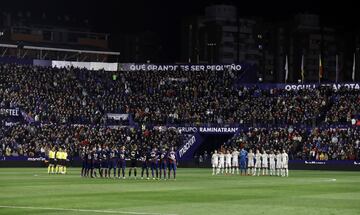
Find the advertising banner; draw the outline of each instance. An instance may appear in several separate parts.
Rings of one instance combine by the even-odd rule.
[[[118,67],[120,71],[175,71],[179,70],[186,71],[224,71],[228,70],[235,71],[241,71],[243,67],[239,64],[147,64],[125,63],[120,63]]]
[[[108,119],[119,120],[117,121],[122,120],[127,120],[129,118],[129,114],[120,114],[112,113],[108,113],[106,114]]]
[[[182,127],[177,127],[178,131],[182,133],[194,133],[199,132],[199,133],[218,134],[226,134],[224,133],[230,134],[234,134],[240,129],[237,127],[214,127],[198,126],[200,127],[195,126],[191,126],[187,127],[186,126]]]
[[[271,89],[281,89],[289,91],[297,90],[310,89],[314,89],[320,86],[325,87],[329,87],[335,90],[338,90],[343,87],[346,88],[359,90],[360,88],[360,83],[331,83],[323,84],[316,83],[308,84],[242,84],[238,86],[247,87],[257,87],[264,90]]]
[[[1,126],[5,126],[7,127],[16,125],[21,122],[22,122],[23,118],[21,110],[17,108],[0,108],[0,116]]]
[[[180,148],[179,146],[177,153],[179,162],[180,161],[191,160],[193,159],[193,155],[195,152],[201,145],[203,141],[203,140],[200,134],[198,132],[187,136],[189,137],[184,143]]]

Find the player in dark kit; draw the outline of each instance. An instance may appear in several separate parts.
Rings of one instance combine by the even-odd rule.
[[[170,179],[171,170],[173,170],[173,176],[175,181],[176,179],[176,152],[175,152],[173,147],[171,147],[171,149],[169,153],[168,154],[168,163],[169,167],[167,168],[169,168],[168,175],[168,179]]]
[[[102,158],[100,159],[102,159],[101,166],[102,176],[106,178],[106,177],[110,177],[110,173],[108,176],[109,163],[110,159],[110,151],[107,145],[103,150],[102,148],[101,154]]]
[[[80,153],[80,155],[82,162],[81,176],[83,177],[86,176],[87,164],[87,160],[88,158],[87,153],[87,149],[84,147],[83,147]]]
[[[92,171],[91,176],[97,177],[96,171],[97,169],[101,178],[102,176],[101,165],[102,159],[101,154],[101,150],[99,149],[94,149],[93,152],[93,167]]]
[[[149,181],[148,161],[149,156],[150,156],[146,150],[144,150],[141,155],[140,159],[142,164],[141,179],[143,179],[144,171],[146,171],[146,176]]]
[[[108,172],[109,170],[109,178],[111,174],[111,169],[113,169],[113,175],[115,179],[116,175],[116,169],[118,161],[118,150],[114,147],[113,147],[110,152],[110,157],[109,168]]]
[[[93,177],[93,163],[94,155],[94,151],[89,151],[87,154],[87,163],[86,167],[87,165],[86,176],[89,177],[87,176]]]
[[[118,169],[118,176],[120,179],[120,170],[122,170],[122,175],[123,179],[125,179],[125,175],[126,163],[126,156],[127,154],[125,150],[125,146],[124,147],[123,145],[119,151]]]
[[[137,145],[133,146],[130,152],[130,162],[129,177],[131,177],[132,170],[134,169],[134,174],[136,180],[137,171],[136,167],[137,161],[139,157],[139,153],[136,146]]]
[[[166,176],[167,162],[167,154],[165,150],[166,149],[162,149],[159,155],[160,159],[160,168],[159,166],[160,172],[160,180],[162,177],[162,172],[163,174],[163,179],[166,180]]]
[[[152,176],[153,180],[155,180],[154,169],[156,173],[156,178],[158,178],[158,155],[156,147],[150,152],[150,164]]]

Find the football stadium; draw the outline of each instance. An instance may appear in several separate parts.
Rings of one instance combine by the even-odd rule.
[[[327,12],[323,11],[323,5],[306,0],[296,1],[292,4],[220,1],[178,2],[136,0],[132,2],[66,1],[62,4],[48,1],[14,1],[4,1],[0,15],[0,215],[25,214],[118,214],[143,215],[300,214],[328,215],[333,214],[352,215],[360,214],[360,70],[358,64],[360,53],[360,26],[350,14],[357,14],[354,6],[329,4]],[[334,18],[332,11],[348,12],[343,16]],[[289,10],[283,12],[284,4]]]

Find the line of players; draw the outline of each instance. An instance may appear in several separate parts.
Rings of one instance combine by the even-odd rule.
[[[58,150],[56,147],[53,147],[49,150],[48,155],[48,161],[47,159],[48,165],[48,174],[66,174],[67,170],[68,157],[68,153],[66,152],[65,148],[61,148],[61,146]]]
[[[103,148],[99,146],[95,147],[84,147],[81,153],[82,165],[81,176],[95,178],[93,177],[110,178],[112,174],[114,178],[121,178],[125,179],[127,165],[126,167],[126,161],[130,161],[130,165],[128,173],[129,179],[132,175],[132,171],[134,171],[134,178],[137,179],[137,165],[139,161],[141,164],[141,179],[144,179],[146,173],[146,178],[149,179],[149,170],[151,170],[152,179],[170,179],[171,171],[173,172],[173,177],[176,181],[176,172],[177,162],[175,150],[172,146],[169,151],[162,149],[158,150],[155,146],[153,149],[145,150],[138,150],[136,146],[130,147],[130,150],[126,150],[125,146],[121,146],[119,149],[115,147],[111,148],[107,146]]]
[[[212,166],[213,170],[212,175],[223,174],[235,174],[235,169],[237,174],[239,174],[239,165],[241,175],[251,175],[255,176],[264,175],[288,177],[288,155],[284,150],[272,151],[268,154],[266,150],[262,150],[262,153],[257,149],[255,155],[250,148],[249,153],[244,149],[241,149],[240,152],[235,148],[231,151],[227,149],[226,153],[221,150],[217,153],[216,149],[212,155]]]

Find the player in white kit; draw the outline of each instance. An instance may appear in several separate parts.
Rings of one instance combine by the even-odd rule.
[[[213,171],[212,175],[215,175],[216,174],[216,170],[218,166],[219,160],[219,156],[217,152],[217,151],[216,149],[212,155],[212,159],[211,159]]]
[[[235,168],[238,175],[239,173],[239,150],[238,152],[236,148],[235,147],[232,153],[232,174],[235,174]]]
[[[225,161],[225,158],[224,160],[225,156],[223,152],[221,150],[219,153],[219,163],[218,165],[217,174],[221,173],[221,175],[224,171]]]
[[[271,153],[269,155],[270,173],[270,176],[272,176],[276,174],[275,171],[275,155],[273,151],[271,151]]]
[[[289,161],[288,154],[284,151],[286,150],[283,150],[281,155],[282,161],[282,177],[286,177],[284,176],[288,177],[288,159]]]
[[[276,157],[276,175],[279,176],[280,176],[280,172],[282,168],[282,157],[280,151],[277,151],[276,154],[275,159]]]
[[[260,175],[261,167],[261,155],[259,151],[260,150],[256,150],[255,159],[255,171],[253,175],[255,176],[257,173],[258,177]]]
[[[251,175],[249,174],[253,175],[255,173],[254,169],[255,171],[254,166],[254,154],[250,148],[248,155],[248,174]]]
[[[268,155],[265,150],[263,150],[263,154],[261,155],[262,165],[262,175],[268,175]]]
[[[226,174],[231,173],[231,161],[232,155],[228,149],[227,152],[225,156],[225,161],[226,159],[225,165],[226,170],[225,168],[225,170]]]

